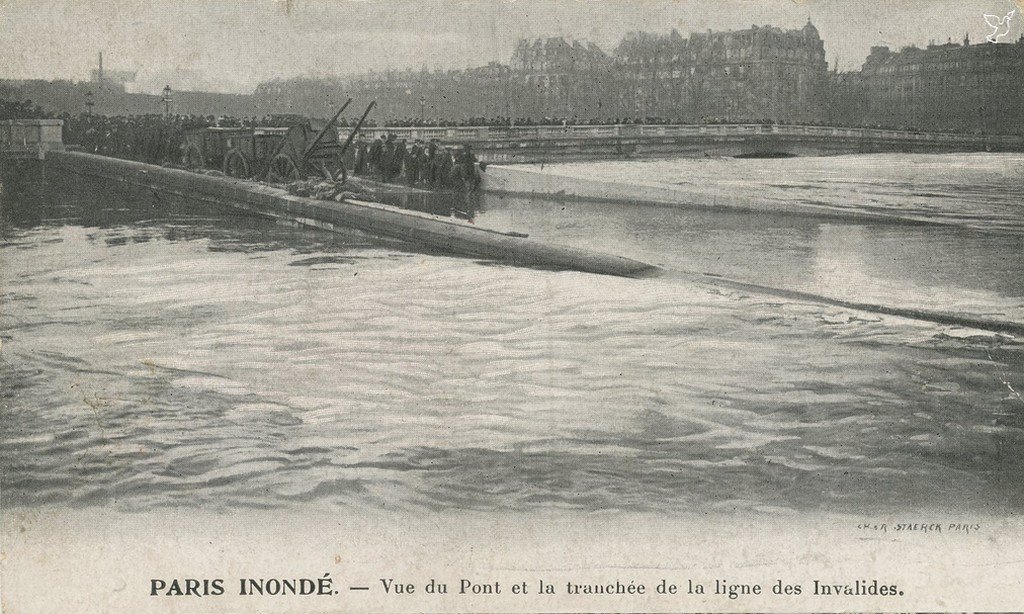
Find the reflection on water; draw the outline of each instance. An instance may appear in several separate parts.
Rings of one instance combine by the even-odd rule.
[[[921,307],[1024,321],[1024,236],[989,234],[955,228],[854,223],[740,212],[710,212],[703,210],[618,205],[588,202],[563,202],[490,196],[484,199],[484,211],[477,219],[477,225],[526,231],[533,237],[583,247],[592,247],[674,269],[714,274],[762,285],[802,291],[845,300],[903,307]]]
[[[674,278],[638,280],[498,266],[416,250],[356,233],[332,235],[135,194],[128,198],[72,181],[39,197],[4,191],[0,240],[0,470],[5,506],[106,506],[123,510],[311,506],[405,510],[620,509],[686,512],[821,510],[852,512],[932,508],[1011,513],[1023,504],[1024,343],[1002,336],[717,289]],[[765,282],[875,292],[892,301],[926,300],[927,295],[995,311],[1021,297],[1017,239],[942,229],[837,223],[762,216],[483,198],[475,222],[696,270]]]
[[[652,160],[544,165],[542,170],[549,173],[660,186],[676,186],[693,195],[705,195],[704,202],[753,200],[785,210],[791,204],[832,212],[894,216],[910,221],[935,222],[990,231],[1024,234],[1021,181],[1024,177],[1024,154],[941,154],[935,155],[887,154],[777,159],[741,160],[730,158]]]
[[[850,208],[873,198],[883,200],[887,209],[942,216],[951,226],[859,222],[761,213],[488,196],[477,224],[522,230],[534,237],[605,250],[676,269],[716,274],[758,284],[813,293],[839,299],[899,307],[917,307],[1024,321],[1024,190],[1024,158],[1014,154],[950,156],[871,156],[774,160],[682,160],[549,165],[545,171],[645,183],[669,182],[684,173],[692,191],[702,187],[711,195],[725,189],[771,201],[806,199],[807,187],[813,184],[821,199]],[[981,232],[975,227],[990,214],[999,220],[1000,232]]]

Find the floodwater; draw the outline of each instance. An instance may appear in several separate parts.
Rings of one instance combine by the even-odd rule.
[[[719,288],[675,275],[640,280],[512,267],[441,254],[356,234],[327,234],[234,214],[102,191],[82,183],[54,177],[41,197],[4,187],[0,236],[0,402],[0,466],[5,507],[104,507],[131,512],[172,508],[233,509],[317,507],[371,510],[638,510],[674,513],[823,511],[847,513],[935,509],[1010,514],[1024,505],[1024,343],[1010,336]],[[449,206],[482,226],[525,231],[538,238],[628,255],[676,270],[708,272],[756,283],[901,306],[921,305],[1018,321],[1024,307],[1022,234],[968,228],[852,222],[832,219],[487,197]],[[741,161],[780,186],[806,181],[809,166],[863,164],[856,158]],[[980,201],[1019,222],[1020,176],[1007,173]],[[910,193],[923,181],[916,157],[907,156],[901,174],[888,163],[876,183]],[[952,174],[977,157],[928,157],[928,176]],[[660,181],[656,163],[630,162],[638,180]]]
[[[785,209],[789,203],[836,214],[894,216],[911,221],[947,224],[990,231],[1024,234],[1024,218],[1020,210],[1024,172],[1024,154],[998,154],[976,153],[923,155],[881,154],[785,159],[745,159],[723,158],[593,162],[544,165],[539,168],[549,173],[658,186],[674,186],[687,192],[708,194],[707,203],[714,204],[716,198],[724,202],[753,199]]]
[[[1024,322],[1024,172],[1024,154],[975,154],[921,155],[883,154],[877,155],[757,160],[725,158],[576,163],[543,166],[544,172],[652,185],[677,185],[694,194],[705,193],[708,204],[726,194],[739,200],[754,199],[784,208],[789,203],[821,208],[822,217],[611,204],[588,202],[557,205],[565,211],[561,216],[539,215],[552,204],[521,199],[493,207],[505,217],[501,224],[580,245],[595,241],[607,250],[677,269],[714,274],[752,283],[807,292],[847,301],[923,309]],[[878,223],[843,220],[841,214],[883,213],[900,219]],[[921,221],[939,221],[942,225],[921,225]]]

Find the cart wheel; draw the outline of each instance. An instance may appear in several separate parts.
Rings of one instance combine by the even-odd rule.
[[[301,175],[297,166],[293,159],[286,154],[279,154],[271,160],[267,176],[269,181],[278,183],[296,181],[300,179]]]
[[[223,172],[228,176],[236,178],[247,178],[251,176],[249,163],[243,152],[237,149],[233,149],[226,154],[223,165]]]
[[[204,167],[204,159],[200,149],[195,143],[188,143],[184,148],[182,158],[182,163],[185,168],[190,169],[200,169]]]

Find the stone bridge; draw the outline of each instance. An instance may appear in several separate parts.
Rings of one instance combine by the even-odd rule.
[[[46,151],[59,150],[64,150],[62,138],[62,120],[56,119],[15,119],[0,121],[0,157],[8,159],[18,159],[33,158],[42,159]]]
[[[593,159],[597,160],[642,157],[763,157],[818,156],[864,153],[900,152],[917,153],[1004,151],[1024,151],[1024,136],[943,133],[804,125],[745,124],[650,125],[620,124],[612,125],[429,127],[385,127],[364,129],[365,135],[373,139],[392,131],[400,139],[438,140],[445,144],[469,144],[481,161],[495,163],[527,163]]]

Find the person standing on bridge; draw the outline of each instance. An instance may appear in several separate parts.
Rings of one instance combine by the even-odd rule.
[[[436,182],[435,164],[437,159],[438,151],[438,143],[437,139],[431,139],[424,153],[424,160],[421,173],[426,184],[432,188]]]
[[[384,149],[381,161],[381,179],[388,182],[392,176],[392,171],[394,164],[394,160],[396,148],[396,138],[394,133],[388,133],[384,143]]]
[[[361,175],[365,173],[367,163],[368,149],[366,141],[361,138],[356,142],[353,164],[353,175]]]
[[[382,162],[384,157],[385,147],[385,136],[381,135],[380,139],[376,139],[370,147],[368,157],[368,161],[371,172],[379,172],[383,173],[383,166]]]
[[[459,152],[456,160],[457,172],[461,184],[464,191],[469,192],[477,190],[480,180],[476,165],[476,158],[472,152],[469,144],[464,144]]]
[[[406,178],[409,185],[415,185],[419,175],[419,164],[422,151],[422,145],[418,138],[416,139],[407,153],[404,162]]]
[[[429,182],[430,166],[431,162],[429,153],[430,143],[421,142],[419,157],[417,164],[418,170],[417,181],[422,184],[426,184]]]
[[[435,173],[435,186],[440,189],[451,186],[452,172],[454,166],[451,152],[448,147],[442,147],[437,153],[435,157],[436,162],[434,167]]]
[[[397,138],[392,145],[387,171],[386,181],[394,181],[401,172],[405,151],[405,141]]]

